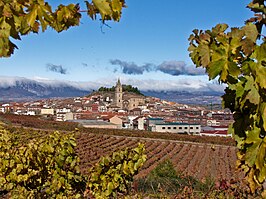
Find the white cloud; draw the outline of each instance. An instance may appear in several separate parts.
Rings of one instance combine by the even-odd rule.
[[[145,90],[162,91],[183,91],[181,90],[190,91],[210,91],[223,92],[224,88],[224,85],[222,85],[216,84],[212,82],[205,82],[199,79],[194,79],[188,78],[190,79],[183,78],[185,79],[179,78],[181,79],[173,80],[160,80],[150,79],[146,80],[126,79],[124,80],[126,84],[130,84],[134,86],[137,86],[140,90],[147,91]]]
[[[138,88],[143,91],[151,90],[154,91],[183,91],[181,90],[190,91],[210,91],[223,92],[225,85],[221,85],[214,81],[211,82],[202,80],[203,79],[192,77],[185,77],[185,76],[174,79],[164,80],[160,80],[149,78],[151,79],[136,79],[129,77],[125,76],[121,78],[120,77],[122,84],[129,84],[133,86]],[[110,77],[99,79],[96,81],[90,81],[82,82],[62,80],[52,80],[47,78],[41,77],[36,77],[29,79],[21,77],[10,77],[0,76],[0,87],[6,88],[11,86],[15,86],[17,82],[29,82],[38,83],[44,86],[58,87],[67,86],[71,86],[83,90],[97,90],[100,86],[110,87],[114,86],[118,78],[114,77]]]
[[[5,88],[6,88],[10,87],[15,86],[17,81],[25,81],[23,82],[27,81],[27,79],[22,77],[12,77],[0,76],[0,87]]]

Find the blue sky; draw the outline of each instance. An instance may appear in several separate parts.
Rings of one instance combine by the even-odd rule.
[[[84,15],[80,26],[71,28],[67,31],[61,33],[57,33],[50,29],[43,33],[30,35],[22,37],[22,41],[16,42],[19,48],[11,58],[0,58],[1,76],[11,77],[15,76],[28,78],[80,82],[96,82],[100,85],[111,86],[117,78],[121,78],[122,82],[135,84],[148,90],[149,82],[158,82],[158,84],[165,84],[161,89],[174,88],[181,84],[186,84],[190,87],[201,87],[201,85],[209,85],[208,78],[201,70],[197,71],[190,60],[188,50],[188,38],[193,29],[210,29],[218,23],[227,23],[231,27],[238,27],[243,25],[245,20],[253,15],[245,6],[251,1],[247,0],[226,0],[222,1],[210,0],[200,1],[192,0],[188,1],[170,0],[165,1],[153,0],[126,0],[127,8],[123,10],[120,23],[107,22],[111,28],[101,25],[100,21],[93,21]],[[66,1],[61,1],[62,3],[77,2],[78,1]],[[183,73],[177,73],[181,67]],[[82,7],[83,2],[80,2]]]

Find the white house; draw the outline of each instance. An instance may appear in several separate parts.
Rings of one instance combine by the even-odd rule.
[[[3,113],[4,113],[4,109],[5,111],[4,107],[0,107],[0,112]]]
[[[42,107],[41,112],[40,114],[43,115],[54,115],[54,109],[52,108],[43,108]]]
[[[73,120],[74,118],[74,114],[71,112],[60,112],[56,114],[56,121],[64,121]]]
[[[163,123],[161,124],[155,124],[155,131],[158,132],[167,132],[172,133],[189,134],[200,134],[201,130],[201,128],[200,124],[196,124],[178,123]]]
[[[118,125],[117,126],[117,128],[121,129],[122,127],[123,120],[116,115],[110,118],[110,123]]]
[[[77,122],[83,126],[83,127],[88,128],[102,128],[117,129],[118,127],[117,125],[106,121],[96,120],[73,120],[73,122]]]
[[[145,130],[146,119],[147,118],[143,116],[139,116],[133,120],[133,125],[134,129],[143,130]]]
[[[69,108],[58,108],[57,110],[56,108],[56,113],[67,113],[71,112],[71,109]]]

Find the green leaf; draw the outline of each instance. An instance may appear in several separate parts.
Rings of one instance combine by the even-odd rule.
[[[257,158],[259,149],[261,144],[264,141],[259,137],[260,133],[260,129],[258,128],[254,128],[256,129],[247,132],[247,138],[245,142],[248,144],[253,144],[249,147],[248,147],[245,155],[245,159],[248,165],[251,167],[254,165]]]
[[[249,92],[248,93],[246,96],[246,100],[247,99],[252,103],[256,105],[258,105],[260,101],[260,96],[257,88],[254,81],[253,77],[251,77],[247,76],[246,79],[247,80],[245,86],[244,90]]]
[[[239,67],[238,67],[236,63],[232,62],[229,62],[228,65],[228,71],[229,75],[235,78],[239,78],[238,77],[241,73],[241,71]]]
[[[226,61],[222,59],[214,62],[211,62],[207,68],[208,76],[209,74],[209,79],[211,80],[217,77],[222,71]]]

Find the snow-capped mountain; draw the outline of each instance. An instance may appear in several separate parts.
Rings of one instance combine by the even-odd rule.
[[[74,97],[81,97],[90,94],[93,90],[97,90],[102,86],[110,86],[115,85],[116,78],[112,81],[105,80],[107,81],[89,82],[75,82],[59,80],[52,80],[41,78],[35,78],[31,79],[20,77],[10,77],[0,76],[0,102],[15,101],[23,101],[59,97],[57,98]],[[187,83],[183,84],[178,82],[173,85],[172,82],[163,82],[152,80],[134,81],[128,80],[124,80],[123,83],[129,85],[137,86],[141,92],[147,96],[157,97],[165,100],[179,102],[177,103],[193,104],[220,103],[223,92],[223,88],[219,85],[215,84],[204,84],[195,88]]]
[[[88,94],[92,91],[89,89],[84,89],[76,87],[73,85],[62,82],[53,82],[41,80],[41,81],[23,78],[18,77],[14,78],[6,78],[6,76],[4,80],[2,76],[0,84],[0,101],[17,101],[28,100],[32,99],[32,100],[44,98],[61,97],[70,97],[83,96]]]

